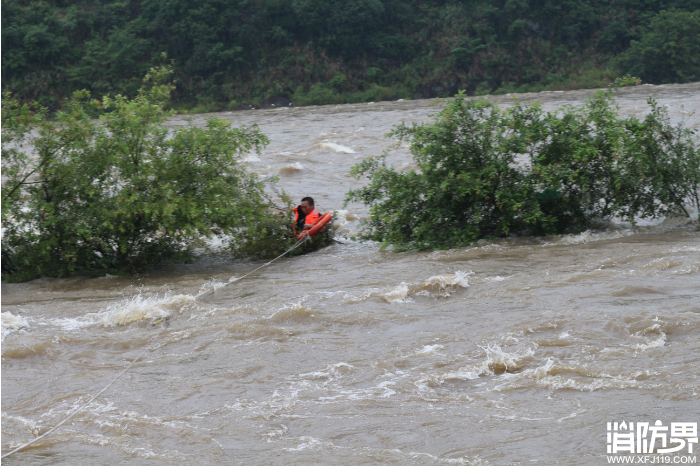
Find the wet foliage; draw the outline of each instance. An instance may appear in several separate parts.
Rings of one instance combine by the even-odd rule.
[[[244,237],[258,231],[258,225],[277,220],[275,207],[265,190],[266,186],[239,163],[241,156],[252,151],[258,151],[269,141],[256,127],[232,128],[227,120],[210,118],[204,127],[184,126],[169,133],[163,122],[172,113],[163,109],[173,86],[166,82],[171,71],[168,66],[151,69],[134,99],[118,96],[96,100],[86,91],[76,92],[64,110],[58,112],[52,121],[46,120],[46,109],[30,104],[21,104],[5,93],[2,104],[3,167],[2,212],[2,278],[16,281],[45,276],[67,276],[75,273],[112,274],[135,273],[155,263],[192,260],[193,248],[202,246],[202,240],[209,237]],[[90,119],[91,110],[97,108],[109,110],[97,121]],[[240,254],[258,255],[253,238],[243,242],[251,249]]]
[[[369,183],[365,187],[348,192],[347,201],[360,201],[371,207],[371,219],[365,224],[364,238],[395,245],[399,249],[451,248],[467,245],[479,239],[512,235],[548,235],[580,231],[615,217],[634,223],[637,219],[690,214],[689,207],[700,208],[700,153],[695,132],[680,125],[672,125],[664,108],[649,100],[650,113],[643,119],[618,117],[612,91],[599,91],[579,107],[567,106],[553,113],[543,111],[541,106],[517,103],[509,108],[502,108],[483,100],[471,99],[460,93],[427,123],[397,126],[390,135],[409,145],[417,169],[402,171],[387,165],[384,156],[367,158],[353,168],[352,175]],[[635,82],[634,78],[627,77],[618,83]]]
[[[276,192],[285,207],[277,215],[271,214],[253,224],[250,224],[238,234],[232,237],[229,246],[232,255],[236,258],[271,259],[283,254],[298,243],[298,234],[294,230],[295,226],[291,210],[294,205],[291,199],[283,192]],[[305,242],[286,254],[287,258],[312,252],[329,245],[333,242],[335,232],[332,220],[326,228],[313,237],[308,238]]]

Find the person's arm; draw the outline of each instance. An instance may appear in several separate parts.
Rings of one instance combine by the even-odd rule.
[[[304,229],[310,229],[319,222],[322,216],[320,216],[312,223],[305,223],[304,225]]]

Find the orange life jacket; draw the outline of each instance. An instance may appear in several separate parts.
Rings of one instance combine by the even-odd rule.
[[[310,213],[305,216],[304,223],[307,224],[314,224],[320,219],[321,215],[315,207]],[[291,210],[295,213],[295,220],[294,218],[295,225],[299,221],[300,217],[303,213],[299,211],[299,205]],[[297,231],[295,228],[295,234]]]

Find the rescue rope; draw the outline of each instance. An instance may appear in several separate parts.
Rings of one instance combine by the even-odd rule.
[[[121,377],[139,360],[148,352],[155,348],[150,347],[145,349],[131,362],[113,379],[99,392],[95,395],[85,404],[77,409],[51,429],[40,436],[21,446],[1,456],[0,459],[4,459],[46,437],[56,430],[86,408],[91,405],[94,400],[104,392]],[[231,277],[224,287],[233,283],[241,280],[246,277],[271,264],[285,255],[294,250],[307,241],[310,237],[306,235],[293,246],[282,254],[241,277]],[[197,301],[214,293],[217,289],[213,289],[199,294],[193,298]]]
[[[150,348],[146,348],[130,363],[106,386],[98,393],[91,398],[87,403],[80,407],[59,423],[48,431],[40,436],[2,456],[0,459],[4,459],[17,452],[48,436],[50,434],[68,421],[81,411],[88,407],[94,400],[106,390],[124,374],[130,369],[132,365],[142,357],[146,353],[152,349]]]
[[[195,301],[198,301],[214,293],[217,289],[222,288],[236,282],[241,280],[246,277],[271,264],[280,258],[297,248],[310,238],[310,236],[306,235],[296,243],[296,244],[286,251],[280,255],[268,262],[264,264],[252,271],[246,274],[241,277],[232,277],[221,287],[209,290],[201,293],[194,297]]]

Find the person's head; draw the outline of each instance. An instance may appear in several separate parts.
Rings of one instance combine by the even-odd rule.
[[[314,202],[313,198],[309,197],[304,197],[301,201],[300,205],[303,212],[307,215],[313,211],[314,207]]]

